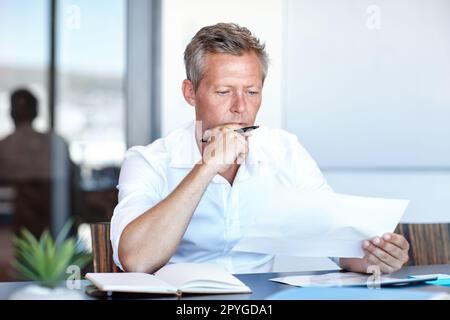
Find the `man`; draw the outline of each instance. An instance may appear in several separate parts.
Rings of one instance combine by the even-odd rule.
[[[237,25],[221,23],[203,28],[195,35],[185,50],[185,60],[187,79],[183,81],[182,90],[185,100],[195,108],[196,121],[145,147],[134,147],[126,153],[119,181],[119,202],[112,217],[111,234],[115,262],[126,271],[154,272],[168,262],[202,262],[219,263],[235,273],[244,272],[271,271],[273,259],[271,255],[231,251],[233,247],[240,240],[249,222],[249,217],[255,210],[259,194],[267,194],[267,190],[296,190],[299,194],[314,190],[331,190],[314,161],[293,135],[281,130],[272,130],[262,127],[249,134],[236,133],[235,129],[253,125],[261,103],[263,86],[268,67],[268,58],[263,46],[248,30]],[[340,259],[341,268],[358,272],[366,272],[369,265],[378,265],[383,273],[397,271],[408,259],[408,243],[401,235],[387,234],[363,243],[364,259]]]

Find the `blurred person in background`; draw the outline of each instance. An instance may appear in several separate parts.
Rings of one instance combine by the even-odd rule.
[[[39,102],[33,93],[23,87],[12,92],[10,97],[11,109],[10,114],[15,126],[15,131],[0,141],[0,186],[7,187],[11,190],[12,223],[13,231],[17,234],[23,226],[39,238],[43,231],[51,226],[52,198],[52,183],[55,179],[55,161],[68,161],[70,167],[62,168],[69,171],[71,177],[73,172],[73,164],[70,160],[68,146],[64,139],[52,132],[48,133],[41,133],[34,130],[32,125],[38,114]],[[52,160],[52,151],[54,156]]]

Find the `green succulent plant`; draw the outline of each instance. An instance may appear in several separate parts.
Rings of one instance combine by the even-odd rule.
[[[79,243],[74,237],[68,237],[72,224],[71,220],[62,228],[55,241],[52,237],[48,230],[44,231],[39,240],[30,232],[26,229],[22,229],[19,237],[14,237],[15,258],[13,262],[13,266],[22,279],[35,281],[39,282],[41,286],[52,288],[58,286],[61,281],[65,280],[69,276],[66,272],[68,266],[76,265],[81,269],[91,261],[91,254],[81,250]]]

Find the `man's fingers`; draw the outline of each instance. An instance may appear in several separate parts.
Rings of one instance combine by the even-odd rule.
[[[391,267],[395,269],[400,269],[403,263],[402,260],[395,257],[378,246],[371,243],[367,241],[365,241],[363,248],[366,251],[377,257],[378,259]],[[382,245],[380,242],[378,245]]]
[[[405,251],[404,251],[395,245],[394,245],[389,242],[383,241],[380,247],[385,251],[395,258],[402,261],[404,259]]]
[[[215,155],[219,156],[218,161],[221,161],[223,165],[228,165],[233,163],[242,164],[246,158],[248,153],[248,144],[247,137],[243,134],[235,132],[233,128],[224,126],[222,127],[212,128],[205,131],[203,135],[203,141],[207,141],[209,145],[214,144],[215,148]]]
[[[214,128],[208,129],[203,133],[202,142],[211,142],[217,139],[222,138],[226,140],[231,131],[233,131],[228,128],[224,127],[218,127]]]
[[[375,247],[378,247],[385,251],[393,257],[396,258],[401,259],[405,253],[406,251],[391,243],[386,241],[382,238],[378,237],[376,237],[370,241]]]
[[[383,273],[392,273],[397,270],[392,267],[381,260],[376,256],[370,252],[366,250],[364,250],[365,254],[364,258],[368,263],[370,265],[375,265],[379,267],[380,267],[380,271]]]
[[[383,235],[383,239],[386,241],[391,243],[403,250],[409,250],[409,244],[407,240],[401,235],[393,233],[387,233]]]
[[[252,136],[252,132],[245,132],[239,133],[234,131],[240,127],[236,125],[224,125],[226,126],[221,126],[208,129],[203,133],[202,141],[208,141],[211,137],[212,136],[220,134],[224,135],[229,134],[234,132],[238,135],[242,137],[246,137],[247,138]]]
[[[235,137],[235,138],[237,141],[236,148],[238,148],[238,150],[237,150],[239,153],[237,158],[236,159],[236,163],[239,164],[243,164],[248,154],[249,150],[248,144],[245,138],[246,137],[241,136],[239,137]]]

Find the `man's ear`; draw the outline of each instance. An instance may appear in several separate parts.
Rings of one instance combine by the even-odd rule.
[[[183,95],[185,99],[190,105],[195,107],[196,103],[195,102],[195,91],[193,85],[191,81],[187,79],[185,79],[182,84],[182,89]]]

